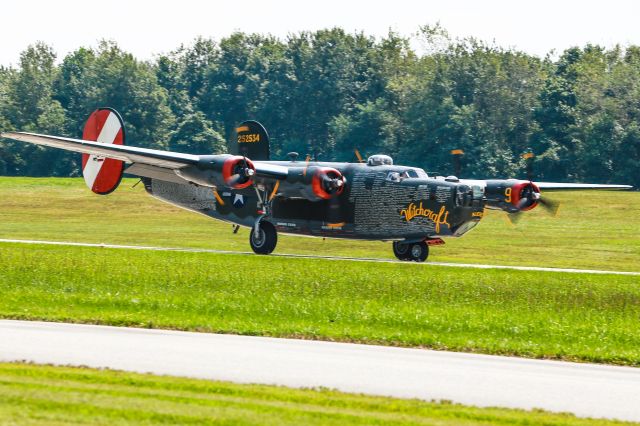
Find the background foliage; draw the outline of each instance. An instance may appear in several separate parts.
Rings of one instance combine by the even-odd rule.
[[[531,149],[536,155],[534,167],[537,179],[640,184],[640,46],[605,48],[598,46],[573,47],[561,53],[541,58],[468,38],[452,39],[441,27],[424,27],[413,37],[425,47],[419,55],[411,46],[411,41],[392,32],[380,40],[361,33],[349,34],[338,28],[293,34],[284,40],[265,35],[236,33],[220,40],[200,39],[149,62],[138,60],[112,42],[102,42],[96,49],[80,48],[58,61],[52,47],[39,43],[25,49],[16,68],[0,68],[0,131],[15,129],[79,137],[86,116],[98,106],[112,106],[121,112],[127,125],[127,141],[133,145],[198,153],[226,152],[236,124],[248,118],[260,120],[271,133],[273,159],[284,159],[288,151],[310,154],[321,160],[354,160],[354,147],[364,154],[389,153],[398,162],[448,174],[453,171],[449,150],[456,148],[464,149],[463,177],[524,177],[522,153]],[[4,140],[0,145],[0,175],[71,176],[80,174],[80,156]]]

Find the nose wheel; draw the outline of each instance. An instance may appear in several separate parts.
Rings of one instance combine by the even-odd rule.
[[[261,254],[266,255],[271,253],[275,249],[277,242],[277,233],[273,224],[262,219],[257,226],[252,227],[249,240],[252,250],[257,254]]]
[[[429,247],[425,242],[409,243],[393,242],[393,252],[397,259],[404,261],[409,261],[424,262],[428,257],[429,251]]]

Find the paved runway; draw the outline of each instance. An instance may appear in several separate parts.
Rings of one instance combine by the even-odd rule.
[[[402,262],[392,259],[370,258],[361,258],[297,254],[274,253],[269,256],[287,257],[290,258],[310,258],[343,261],[356,261],[386,263],[400,263],[408,265],[433,266],[443,266],[464,268],[485,269],[504,269],[529,271],[555,272],[622,275],[633,276],[640,276],[640,272],[614,271],[582,269],[540,267],[499,265],[475,264],[436,262],[426,262],[422,263],[412,262]],[[174,251],[204,253],[230,254],[243,255],[254,255],[253,252],[230,251],[209,249],[164,247],[106,244],[71,242],[28,240],[9,239],[0,239],[0,243],[42,244],[51,245],[93,247],[113,249],[151,250],[156,251]]]
[[[38,322],[0,320],[0,362],[21,360],[62,365],[77,365],[247,383],[275,384],[293,387],[328,387],[350,392],[429,400],[444,399],[471,405],[509,407],[529,409],[538,408],[559,412],[571,412],[581,416],[640,421],[640,368],[620,367],[414,349],[313,341],[84,325]]]

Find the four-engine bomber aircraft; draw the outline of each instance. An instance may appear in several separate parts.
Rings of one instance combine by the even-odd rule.
[[[12,131],[1,135],[6,138],[83,153],[83,176],[90,189],[97,194],[107,195],[117,188],[124,173],[140,176],[148,194],[174,205],[241,226],[251,227],[250,244],[256,254],[270,254],[277,245],[277,232],[325,237],[393,241],[394,256],[402,260],[425,261],[431,245],[443,244],[441,237],[460,237],[476,226],[485,214],[485,209],[499,209],[511,214],[530,210],[539,205],[550,208],[550,203],[541,197],[541,190],[592,189],[631,189],[625,185],[568,184],[534,182],[527,180],[466,180],[453,177],[432,177],[419,168],[394,165],[391,158],[385,155],[373,155],[364,163],[298,161],[295,153],[289,154],[291,161],[270,161],[269,140],[265,127],[255,121],[246,121],[237,128],[237,155],[196,155],[126,146],[124,124],[119,114],[111,108],[100,108],[92,113],[85,125],[82,139],[76,139]]]

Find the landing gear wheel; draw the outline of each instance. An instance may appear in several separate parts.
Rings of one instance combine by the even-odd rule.
[[[255,227],[251,228],[250,239],[250,244],[253,251],[257,254],[261,254],[266,255],[271,253],[275,249],[277,242],[277,233],[274,225],[267,221],[260,221],[258,232],[255,232]]]
[[[429,249],[428,245],[424,242],[415,243],[410,245],[409,260],[420,262],[424,262],[427,258],[429,253]]]
[[[410,245],[408,244],[403,243],[399,242],[393,242],[393,252],[397,259],[404,261],[410,260]]]

